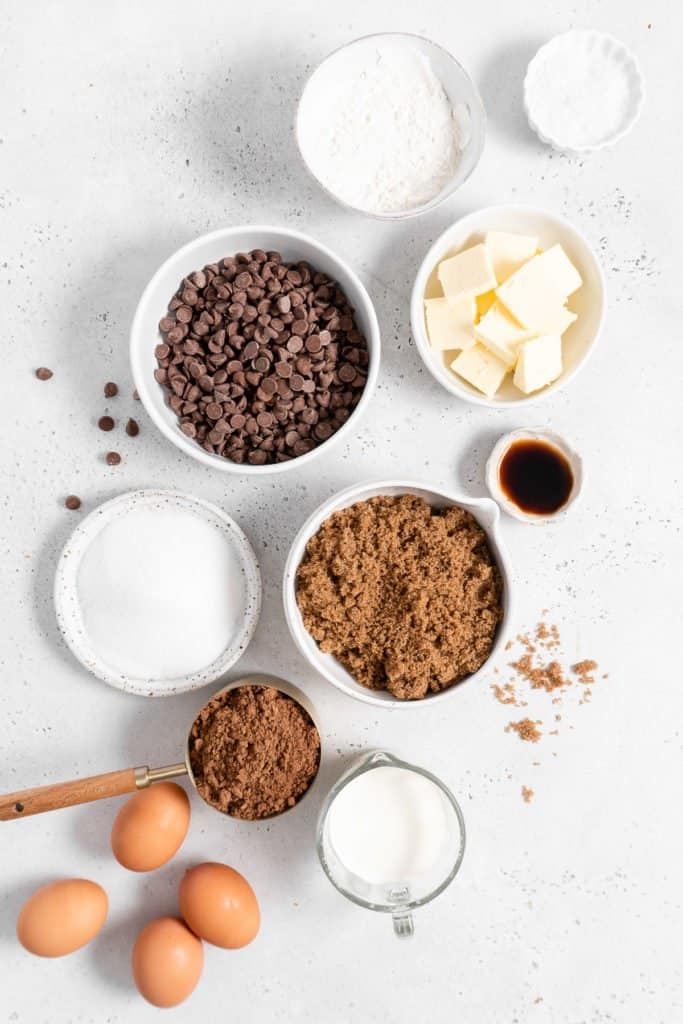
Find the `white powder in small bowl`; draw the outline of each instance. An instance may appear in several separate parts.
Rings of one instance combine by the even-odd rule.
[[[231,646],[236,646],[234,661],[240,653],[249,601],[249,583],[245,575],[243,551],[228,531],[193,509],[190,498],[185,501],[134,503],[112,518],[90,539],[82,554],[76,576],[77,602],[86,642],[108,672],[136,680],[179,681],[203,671],[223,657]]]
[[[456,174],[464,143],[463,112],[454,108],[429,59],[415,45],[402,41],[376,41],[369,37],[345,48],[325,60],[312,76],[302,96],[297,125],[300,152],[312,173],[329,192],[350,207],[373,214],[399,214],[418,208],[436,198]]]

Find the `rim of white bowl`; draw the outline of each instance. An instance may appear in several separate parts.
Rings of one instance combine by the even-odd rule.
[[[501,655],[511,631],[515,608],[514,587],[514,576],[508,553],[500,531],[501,512],[497,503],[489,496],[471,497],[423,481],[402,479],[367,480],[347,487],[337,492],[315,509],[299,529],[289,550],[283,575],[282,594],[285,617],[290,634],[296,646],[311,667],[342,693],[363,703],[385,709],[411,709],[432,707],[435,703],[452,698],[462,685],[467,685],[484,675]],[[303,635],[311,637],[303,624],[296,600],[296,574],[308,541],[317,531],[325,520],[336,511],[372,497],[386,493],[389,488],[398,489],[403,493],[426,492],[438,500],[457,505],[471,511],[486,534],[503,582],[503,614],[488,657],[478,670],[456,684],[420,700],[404,701],[388,696],[381,697],[375,696],[376,691],[359,686],[358,690],[338,680],[327,670],[324,658],[316,646],[317,656],[313,658],[302,639]],[[476,514],[477,510],[486,510],[492,514],[491,525],[483,525]]]
[[[486,144],[487,126],[486,110],[480,93],[468,71],[448,49],[431,39],[418,33],[398,32],[369,33],[343,44],[328,53],[308,74],[300,94],[295,114],[294,133],[298,153],[305,168],[324,193],[343,208],[355,213],[378,220],[391,221],[403,220],[418,216],[434,209],[460,189],[470,178],[478,166]],[[426,203],[406,210],[385,213],[370,211],[350,204],[329,189],[313,171],[304,155],[300,140],[300,116],[302,101],[313,77],[325,63],[343,51],[368,40],[381,38],[386,39],[395,38],[414,39],[433,47],[443,53],[455,64],[465,77],[471,87],[481,125],[481,141],[471,168],[459,183],[453,187],[447,185],[434,197]]]
[[[540,46],[528,64],[523,83],[523,106],[530,126],[542,142],[561,152],[578,155],[594,152],[613,146],[630,132],[639,119],[645,99],[645,83],[638,59],[633,51],[625,44],[610,33],[591,29],[570,29],[552,37]],[[540,60],[548,55],[547,50],[569,36],[588,36],[599,37],[610,41],[622,50],[628,62],[637,87],[634,93],[635,101],[631,108],[630,115],[623,127],[597,143],[579,146],[567,144],[561,136],[550,132],[547,125],[542,129],[534,114],[533,99],[530,94],[530,84]]]
[[[138,302],[131,325],[129,351],[134,383],[144,408],[158,430],[180,450],[196,460],[221,472],[239,475],[264,476],[290,471],[305,465],[355,430],[374,394],[381,360],[381,335],[376,311],[368,292],[357,274],[348,263],[327,246],[305,233],[281,226],[258,224],[242,224],[212,231],[199,236],[174,251],[158,268],[146,286]],[[176,426],[175,413],[172,422],[159,413],[151,398],[152,387],[163,390],[151,374],[147,374],[140,363],[145,345],[157,344],[152,337],[148,341],[142,334],[142,322],[147,313],[151,295],[158,283],[181,258],[200,248],[207,243],[251,233],[269,233],[299,242],[316,250],[350,277],[357,288],[370,329],[366,336],[369,358],[367,379],[360,400],[345,423],[330,437],[309,452],[285,462],[256,466],[245,463],[240,464],[206,451],[198,444],[185,436]],[[160,310],[156,322],[164,315],[164,310]]]
[[[605,321],[607,298],[605,275],[597,255],[583,233],[570,221],[562,215],[543,207],[520,203],[491,204],[471,212],[456,220],[434,240],[419,267],[411,294],[410,309],[411,331],[417,349],[426,368],[434,379],[446,390],[463,401],[489,408],[504,410],[533,405],[545,400],[562,389],[573,380],[588,361],[602,333]],[[592,341],[581,360],[571,369],[563,372],[559,378],[536,393],[505,402],[491,398],[460,385],[454,375],[452,380],[440,374],[430,358],[431,349],[428,342],[424,320],[424,295],[427,282],[440,257],[439,253],[444,238],[451,233],[456,226],[464,226],[471,220],[474,229],[477,218],[490,215],[496,211],[511,211],[545,217],[556,222],[578,238],[592,261],[599,282],[601,303],[600,316]]]
[[[90,673],[109,685],[125,692],[148,697],[163,697],[193,690],[216,682],[238,661],[250,643],[259,620],[262,600],[262,584],[259,563],[249,540],[237,522],[219,507],[203,499],[180,491],[150,488],[126,492],[97,506],[76,526],[63,548],[58,561],[54,579],[53,596],[57,622],[61,635],[74,656]],[[212,525],[219,525],[234,547],[242,562],[245,584],[245,609],[241,625],[221,655],[210,664],[186,676],[174,678],[145,678],[129,676],[105,662],[91,645],[82,619],[77,589],[77,573],[82,558],[90,545],[104,527],[119,515],[125,514],[141,503],[146,504],[155,502],[169,502],[189,508]]]

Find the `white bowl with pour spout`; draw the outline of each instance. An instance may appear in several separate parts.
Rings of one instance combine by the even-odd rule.
[[[469,498],[419,482],[402,480],[369,481],[349,487],[337,493],[319,507],[302,526],[290,550],[284,571],[283,592],[284,611],[290,632],[298,648],[314,669],[342,692],[365,703],[384,708],[410,708],[429,706],[455,696],[462,683],[474,681],[490,670],[492,663],[502,654],[509,635],[512,618],[512,570],[502,541],[500,529],[500,508],[491,498]],[[296,575],[308,542],[328,517],[337,511],[377,496],[397,497],[406,494],[416,495],[435,507],[460,507],[470,512],[484,531],[503,583],[502,616],[489,656],[479,670],[457,684],[419,700],[399,700],[387,691],[370,689],[358,683],[336,658],[322,652],[304,624],[296,598]]]

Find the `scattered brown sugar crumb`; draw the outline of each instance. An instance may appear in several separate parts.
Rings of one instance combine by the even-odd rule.
[[[320,760],[320,736],[308,713],[297,701],[273,687],[242,686],[218,695],[203,707],[192,726],[190,736],[190,763],[197,790],[207,803],[236,818],[255,820],[278,814],[295,805],[309,787],[317,774]]]
[[[509,663],[522,678],[530,684],[533,689],[544,689],[549,692],[568,685],[570,681],[565,675],[559,662],[555,660],[546,665],[537,665],[531,654],[525,654],[518,661]]]
[[[415,700],[448,688],[480,669],[489,656],[502,614],[502,583],[484,532],[470,512],[458,507],[434,508],[413,494],[399,497],[378,496],[341,510],[328,517],[308,543],[296,576],[297,599],[305,627],[324,653],[333,654],[359,683],[371,689],[387,690],[400,700]]]
[[[523,799],[525,803],[529,803],[534,795],[534,791],[530,788],[526,786],[522,786],[521,791]]]
[[[517,700],[514,688],[511,683],[507,683],[502,686],[494,683],[491,687],[499,703],[506,705],[517,705]]]
[[[553,649],[560,646],[560,639],[558,627],[553,624],[549,625],[543,621],[537,623],[536,632],[536,639],[541,645],[547,649]]]
[[[598,669],[598,663],[590,659],[586,659],[571,666],[571,671],[578,676],[581,683],[588,684],[595,682],[594,672]]]
[[[535,721],[527,717],[517,722],[510,722],[506,728],[505,732],[513,731],[517,733],[520,739],[535,743],[541,738],[542,734],[538,727],[541,723],[539,719]]]

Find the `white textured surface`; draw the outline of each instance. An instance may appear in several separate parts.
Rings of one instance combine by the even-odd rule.
[[[62,508],[64,494],[80,493],[86,509],[126,488],[177,486],[219,503],[238,519],[254,543],[264,571],[265,612],[242,668],[280,672],[305,688],[319,707],[328,754],[321,785],[330,783],[350,755],[380,744],[442,775],[463,803],[469,844],[459,877],[443,897],[417,915],[414,941],[397,943],[388,922],[345,903],[318,870],[311,842],[321,789],[289,816],[260,826],[227,822],[194,800],[191,833],[176,861],[149,877],[126,874],[108,852],[108,832],[119,801],[0,826],[0,1016],[21,1024],[149,1021],[153,1015],[130,986],[129,953],[136,930],[152,916],[175,909],[175,885],[187,862],[222,858],[247,874],[263,904],[263,931],[255,945],[234,953],[209,948],[202,986],[171,1021],[300,1022],[494,1022],[675,1022],[683,1015],[680,945],[683,688],[680,682],[680,379],[680,189],[673,172],[679,162],[681,109],[677,52],[683,17],[674,3],[525,3],[515,6],[482,0],[467,11],[439,0],[350,1],[332,15],[311,2],[241,7],[226,4],[35,2],[4,5],[0,57],[0,283],[6,360],[2,375],[2,751],[3,790],[140,762],[163,763],[178,758],[197,694],[155,702],[115,692],[89,677],[57,640],[50,590],[58,551],[78,517]],[[302,519],[330,493],[363,477],[410,475],[482,494],[484,461],[497,435],[533,423],[553,427],[584,455],[587,478],[582,502],[551,530],[504,524],[520,584],[519,625],[532,625],[546,605],[560,626],[570,656],[595,657],[611,678],[597,683],[591,705],[568,698],[560,733],[531,746],[502,731],[511,711],[495,703],[485,686],[463,687],[456,700],[412,712],[383,712],[349,700],[310,673],[286,634],[278,588],[287,549]],[[130,398],[126,332],[141,288],[164,256],[202,230],[247,219],[288,222],[318,235],[358,267],[377,304],[383,328],[384,364],[374,406],[358,435],[331,458],[294,473],[257,482],[214,476],[160,438]],[[607,329],[585,375],[536,410],[494,411],[462,405],[432,381],[408,338],[408,298],[414,272],[431,240],[456,216],[490,202],[516,200],[546,204],[573,219],[599,249],[611,294]],[[448,204],[415,222],[376,224],[339,210],[301,173],[290,130],[296,94],[310,65],[350,37],[389,28],[418,31],[450,47],[479,83],[491,118],[488,144],[476,175]],[[571,160],[542,146],[527,127],[520,93],[526,63],[542,41],[570,26],[610,30],[637,52],[650,96],[637,127],[617,148]],[[102,881],[111,896],[110,922],[91,947],[62,962],[32,960],[13,940],[13,919],[26,893],[48,878],[72,874]],[[141,436],[102,435],[94,425],[107,406],[116,417],[140,416]],[[120,382],[122,396],[105,404],[100,388],[108,378]],[[102,453],[116,445],[125,457],[120,468],[106,468]],[[41,363],[56,370],[48,384],[31,377]],[[536,790],[529,806],[519,797],[522,783]]]

